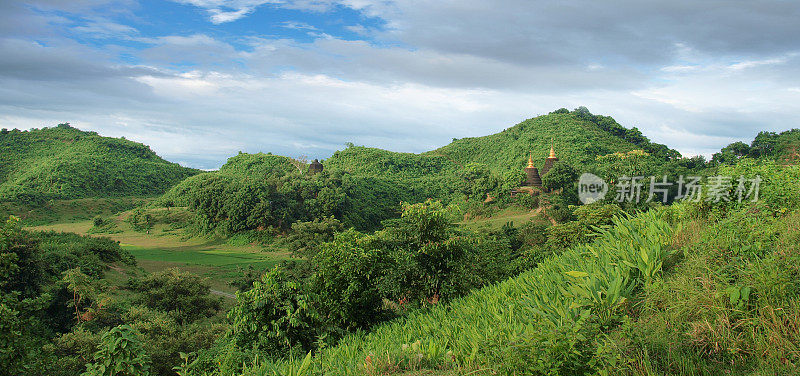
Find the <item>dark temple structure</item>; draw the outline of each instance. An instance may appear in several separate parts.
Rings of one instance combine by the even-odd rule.
[[[542,186],[542,182],[541,178],[539,174],[538,168],[535,167],[532,160],[532,155],[530,155],[527,167],[524,169],[526,174],[526,180],[524,185],[529,186],[540,187]]]
[[[319,162],[317,158],[309,165],[308,169],[308,173],[311,175],[322,172],[323,171],[323,167],[322,163]]]

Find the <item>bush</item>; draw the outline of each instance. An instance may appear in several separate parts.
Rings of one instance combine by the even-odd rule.
[[[608,225],[611,224],[613,217],[621,214],[622,212],[621,208],[615,204],[608,204],[595,203],[587,205],[583,205],[576,207],[573,213],[578,221],[588,227]]]
[[[212,317],[221,307],[221,298],[210,295],[210,287],[207,281],[194,274],[187,272],[183,272],[176,268],[166,270],[156,273],[139,280],[131,280],[129,284],[132,290],[139,292],[138,302],[150,308],[167,312],[180,323],[189,323],[204,317]]]
[[[341,232],[344,228],[340,221],[332,217],[328,217],[307,222],[296,222],[292,224],[292,231],[287,237],[287,242],[293,254],[309,259],[315,256],[319,250],[318,247],[323,243],[332,241],[336,233]]]
[[[81,376],[146,376],[150,374],[150,358],[144,350],[140,334],[134,329],[127,325],[122,325],[112,329],[103,335],[98,346],[98,350],[94,355],[94,362],[86,364],[86,371]]]
[[[302,282],[292,281],[277,267],[262,276],[261,280],[254,282],[252,289],[237,294],[237,302],[228,315],[230,322],[227,338],[239,348],[256,350],[279,356],[294,348],[302,352],[312,349],[317,335],[314,319],[320,316],[311,311],[314,307]]]

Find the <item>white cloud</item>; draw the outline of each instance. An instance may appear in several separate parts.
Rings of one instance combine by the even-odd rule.
[[[343,5],[383,22],[381,27],[343,26],[350,32],[375,39],[355,41],[338,38],[321,23],[312,25],[287,20],[282,27],[311,31],[312,43],[258,36],[225,35],[249,46],[245,51],[215,37],[214,29],[188,31],[183,35],[138,36],[135,28],[95,14],[73,31],[128,38],[147,45],[144,49],[83,45],[58,34],[58,27],[74,27],[75,23],[30,13],[32,30],[19,21],[7,28],[0,24],[0,116],[3,126],[32,127],[66,122],[112,136],[124,136],[151,144],[160,154],[204,168],[216,167],[237,151],[269,151],[292,156],[303,154],[324,158],[347,141],[399,151],[425,151],[448,143],[452,137],[481,136],[499,131],[519,121],[563,107],[587,106],[594,113],[613,115],[623,126],[638,126],[648,137],[690,154],[708,154],[734,140],[749,140],[760,130],[782,130],[798,123],[800,111],[800,45],[795,14],[799,7],[788,2],[736,2],[716,0],[709,6],[686,0],[663,3],[579,1],[568,5],[536,3],[524,0],[436,2],[413,0],[272,1],[256,0],[178,0],[204,12],[213,23],[222,24],[253,15],[261,5],[322,12]],[[142,65],[119,64],[119,53],[135,56]],[[71,11],[93,10],[95,0],[81,0]],[[22,8],[0,4],[0,10],[23,12]],[[36,8],[55,6],[56,1],[40,1]],[[0,13],[0,22],[19,18]],[[718,22],[708,22],[709,17],[723,15]]]
[[[250,13],[255,9],[252,8],[243,8],[233,11],[224,11],[217,9],[209,9],[211,23],[218,24],[235,21],[245,16]]]
[[[136,29],[130,26],[117,23],[105,19],[99,18],[88,22],[84,25],[75,27],[72,29],[94,39],[128,37],[139,33]]]
[[[304,22],[294,21],[286,21],[281,24],[281,26],[288,29],[301,30],[305,30],[318,31],[319,29],[311,25]]]
[[[205,10],[209,15],[209,20],[215,24],[221,24],[238,20],[248,15],[260,6],[267,4],[284,4],[285,2],[281,0],[172,0],[179,3],[188,4]]]

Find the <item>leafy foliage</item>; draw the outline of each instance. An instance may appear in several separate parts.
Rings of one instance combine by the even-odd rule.
[[[130,284],[133,290],[140,293],[138,302],[150,308],[168,313],[174,317],[178,323],[189,323],[201,318],[214,316],[221,307],[221,298],[211,296],[209,283],[193,273],[183,272],[176,268],[172,268],[164,271],[152,274],[140,280],[131,280]]]
[[[600,155],[646,150],[636,155],[644,168],[636,172],[643,174],[666,168],[663,162],[680,163],[677,152],[649,142],[638,130],[623,128],[609,117],[591,115],[587,109],[565,113],[561,111],[527,120],[500,133],[484,137],[459,139],[442,148],[421,154],[399,153],[353,145],[336,152],[324,162],[324,173],[310,176],[297,169],[289,158],[266,154],[240,154],[232,158],[217,172],[199,174],[182,182],[161,198],[158,203],[167,206],[188,206],[196,215],[196,221],[203,232],[216,231],[226,234],[265,228],[288,229],[292,223],[313,221],[332,216],[346,226],[367,232],[379,229],[382,221],[400,217],[400,202],[416,203],[435,198],[447,204],[455,202],[482,201],[488,197],[506,197],[510,189],[518,187],[523,179],[524,156],[532,152],[543,157],[553,143],[563,164],[550,179],[553,186],[566,186],[576,171],[596,166]],[[611,161],[605,173],[616,172]]]
[[[93,132],[83,132],[64,123],[54,128],[33,129],[29,131],[13,130],[0,134],[0,158],[5,161],[0,168],[0,199],[32,203],[42,203],[53,198],[68,199],[91,197],[146,195],[159,194],[185,178],[199,172],[161,159],[147,146],[127,140],[102,137]]]
[[[98,350],[94,355],[94,362],[87,364],[87,370],[81,376],[149,376],[150,360],[144,350],[140,336],[134,329],[126,325],[122,325],[112,329],[101,337],[101,342],[98,346]]]

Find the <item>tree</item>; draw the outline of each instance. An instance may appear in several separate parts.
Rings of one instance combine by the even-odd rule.
[[[457,171],[457,175],[462,179],[463,183],[461,191],[467,195],[474,199],[483,199],[487,193],[493,192],[499,186],[499,180],[494,176],[486,165],[478,163],[470,163]]]
[[[112,329],[101,337],[101,342],[98,346],[98,350],[94,355],[94,362],[86,364],[87,370],[81,376],[148,376],[150,372],[150,360],[148,354],[144,351],[142,341],[138,332],[128,325],[121,325]]]
[[[195,274],[182,271],[176,268],[173,268],[149,275],[143,279],[136,281],[130,281],[130,287],[141,294],[137,301],[152,309],[168,312],[180,323],[189,323],[201,318],[213,316],[221,307],[221,299],[210,294],[210,286],[208,282]]]
[[[289,158],[289,163],[293,165],[297,169],[300,174],[304,174],[308,168],[308,157],[305,155],[301,155],[296,158]]]
[[[352,229],[337,235],[333,242],[326,243],[320,247],[320,251],[313,259],[315,271],[310,280],[310,291],[313,297],[315,311],[321,315],[317,318],[325,333],[333,334],[337,337],[347,331],[366,328],[379,321],[383,311],[383,303],[381,293],[379,289],[380,281],[387,269],[387,252],[370,245],[367,237]]]
[[[587,119],[591,119],[593,116],[591,112],[589,111],[587,107],[583,106],[578,106],[580,107],[575,108],[572,112],[574,115],[580,118]]]
[[[40,252],[36,244],[27,233],[22,230],[18,218],[11,215],[0,228],[0,291],[7,293],[18,292],[23,297],[35,297],[40,293],[43,276],[43,267],[40,261]]]
[[[761,131],[754,139],[751,144],[750,155],[754,157],[763,157],[772,155],[774,153],[776,144],[778,143],[778,136],[775,132]]]
[[[298,348],[304,352],[311,348],[317,333],[310,310],[312,307],[304,283],[292,280],[281,269],[277,267],[262,276],[261,280],[255,282],[250,290],[237,294],[237,303],[228,314],[230,324],[227,336],[236,345],[241,348],[254,348],[274,355],[285,354],[290,348]]]
[[[741,158],[751,155],[755,150],[743,142],[739,141],[730,144],[720,150],[720,152],[713,154],[712,161],[717,164],[734,164]]]
[[[61,281],[72,294],[72,298],[69,304],[74,308],[76,321],[79,325],[82,321],[87,321],[91,319],[92,312],[97,310],[100,306],[99,302],[98,293],[97,282],[87,275],[82,272],[79,268],[74,268],[64,272],[63,277]],[[87,307],[85,312],[81,312],[84,307]]]
[[[376,233],[376,240],[379,247],[388,251],[391,263],[383,280],[383,294],[386,298],[419,303],[427,301],[432,303],[453,298],[464,293],[469,289],[506,276],[505,271],[497,271],[496,266],[506,266],[510,256],[509,245],[477,235],[462,232],[454,224],[448,209],[438,201],[429,200],[423,203],[404,205],[401,218],[383,231]]]
[[[289,247],[293,254],[310,259],[318,252],[318,247],[324,243],[332,241],[335,234],[342,231],[344,227],[338,220],[332,217],[326,217],[321,219],[317,219],[307,222],[296,222],[292,224],[292,232],[288,235],[287,240]]]
[[[557,161],[554,165],[542,178],[542,185],[544,189],[551,191],[562,189],[566,191],[572,189],[577,182],[578,176],[578,172],[571,166],[565,162],[561,161]]]
[[[135,230],[140,231],[144,231],[149,232],[153,227],[155,223],[155,219],[152,215],[141,208],[136,208],[130,215],[127,220]]]

